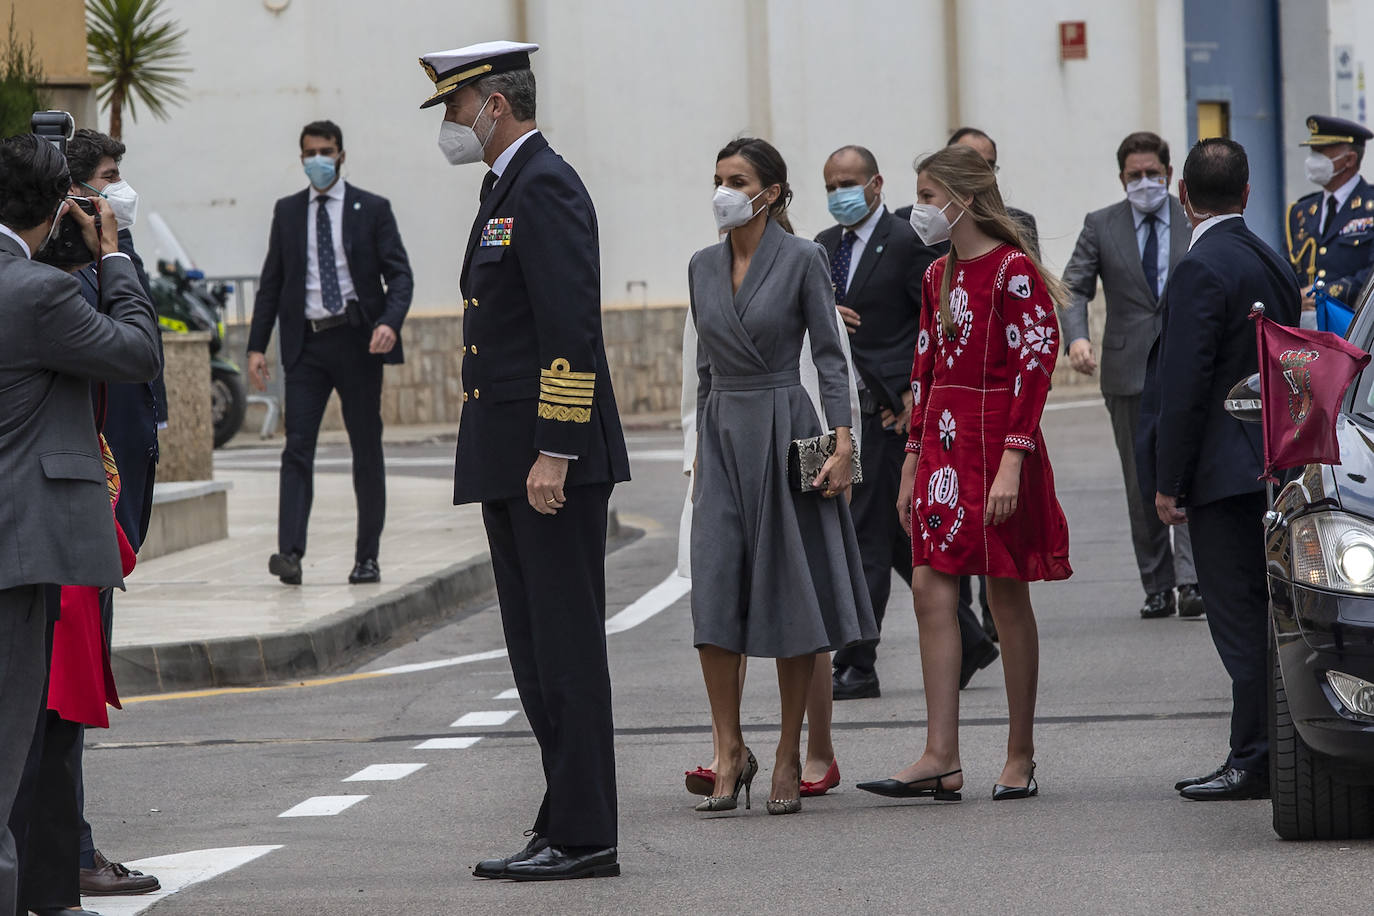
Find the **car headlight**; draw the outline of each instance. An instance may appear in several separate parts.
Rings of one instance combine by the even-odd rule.
[[[1361,715],[1374,717],[1374,684],[1361,678],[1341,672],[1328,670],[1326,675],[1328,682],[1343,704],[1351,711]]]
[[[1292,555],[1292,573],[1295,581],[1305,585],[1364,594],[1374,594],[1374,524],[1358,517],[1338,512],[1320,512],[1294,521],[1290,527]]]

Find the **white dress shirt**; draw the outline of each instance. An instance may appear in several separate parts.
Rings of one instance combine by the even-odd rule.
[[[1323,197],[1319,213],[1321,219],[1320,232],[1324,235],[1328,227],[1325,225],[1330,199],[1335,198],[1337,205],[1336,209],[1338,214],[1353,193],[1360,180],[1361,175],[1357,172],[1344,184],[1335,191],[1323,191]]]
[[[1233,213],[1227,213],[1210,217],[1195,227],[1190,239],[1189,250],[1196,245],[1199,239],[1209,230],[1214,226],[1222,222],[1230,219],[1241,218],[1243,214]]]
[[[1157,289],[1153,291],[1157,299],[1162,293],[1168,276],[1171,237],[1170,232],[1170,221],[1171,205],[1168,198],[1153,214],[1148,214],[1131,206],[1136,233],[1138,254],[1143,259],[1147,237],[1148,228],[1146,222],[1146,217],[1151,215],[1155,217],[1154,229],[1157,241]]]
[[[877,221],[886,210],[885,204],[880,203],[861,223],[853,227],[842,227],[841,240],[844,232],[853,232],[855,236],[851,251],[850,267],[846,281],[845,292],[848,292],[867,243],[875,230]]]
[[[344,218],[345,181],[339,179],[328,191],[320,192],[313,185],[308,188],[309,195],[307,210],[307,259],[305,288],[305,316],[307,320],[319,320],[333,316],[324,308],[319,269],[317,239],[318,199],[323,193],[331,226],[335,264],[342,301],[346,303],[356,296],[343,245],[342,223]]]

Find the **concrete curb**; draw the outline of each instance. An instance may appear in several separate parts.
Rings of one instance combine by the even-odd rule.
[[[111,664],[120,693],[127,696],[228,687],[254,686],[315,676],[337,669],[406,630],[457,619],[480,608],[496,595],[490,555],[481,555],[336,612],[296,631],[259,637],[252,636],[190,642],[121,647],[112,651]],[[621,525],[614,509],[609,512],[607,553],[633,541],[642,532]]]

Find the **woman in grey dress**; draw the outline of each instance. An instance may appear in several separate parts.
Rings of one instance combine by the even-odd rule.
[[[800,734],[815,655],[877,636],[847,502],[841,497],[851,484],[853,451],[847,368],[837,328],[827,262],[817,244],[791,235],[780,223],[791,196],[781,155],[766,141],[745,138],[731,142],[717,155],[715,208],[718,226],[729,235],[720,243],[695,253],[689,265],[690,306],[698,337],[698,440],[691,539],[693,627],[716,730],[716,791],[697,810],[716,811],[734,809],[741,788],[748,794],[758,764],[745,746],[740,726],[740,656],[777,658],[781,708],[781,734],[775,758],[768,811],[779,814],[800,811]],[[816,478],[817,492],[799,493],[789,486],[786,464],[790,441],[819,435],[834,428],[839,444]],[[798,366],[802,337],[809,330],[825,416],[824,425],[800,383]]]

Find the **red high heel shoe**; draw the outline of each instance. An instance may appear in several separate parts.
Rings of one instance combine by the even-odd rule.
[[[716,776],[713,770],[703,767],[699,767],[694,770],[685,772],[685,784],[687,791],[696,795],[709,796],[714,792]]]
[[[832,788],[838,786],[840,779],[840,772],[838,767],[837,760],[833,759],[826,773],[821,780],[814,782],[802,781],[800,785],[800,793],[802,797],[812,797],[824,795]]]

